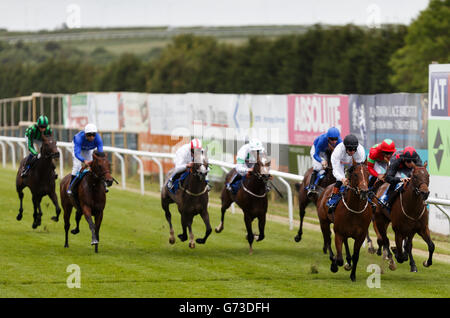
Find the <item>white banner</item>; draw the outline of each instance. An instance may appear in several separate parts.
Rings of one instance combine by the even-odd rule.
[[[148,132],[149,118],[148,98],[148,94],[142,93],[123,93],[118,93],[119,103],[118,107],[119,113],[119,130],[129,132]]]
[[[99,131],[119,131],[119,124],[118,101],[118,93],[88,93],[88,118],[90,123],[94,123],[97,127]]]
[[[432,204],[430,204],[429,223],[429,228],[431,231],[445,235],[450,235],[450,223],[448,219],[442,211]],[[436,176],[430,175],[430,197],[449,200],[450,196],[448,189],[450,178],[445,176]],[[446,206],[440,206],[444,209],[450,214],[450,207]]]

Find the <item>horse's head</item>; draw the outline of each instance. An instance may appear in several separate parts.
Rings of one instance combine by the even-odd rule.
[[[368,168],[365,162],[361,163],[356,163],[353,158],[353,164],[349,170],[349,184],[351,189],[355,191],[359,195],[361,200],[367,200],[369,191],[368,186],[369,173]]]
[[[265,152],[256,151],[256,162],[253,168],[252,174],[254,174],[257,178],[266,182],[271,178],[270,171],[271,160],[270,159]]]
[[[96,177],[101,179],[106,182],[106,183],[108,187],[112,185],[114,179],[111,175],[111,172],[110,163],[106,156],[104,152],[102,152],[94,151],[93,156],[93,160],[91,164],[90,165],[90,169],[91,171]]]
[[[192,168],[191,173],[198,178],[203,181],[206,177],[208,172],[209,172],[209,168],[208,159],[206,154],[204,150],[202,150],[194,153],[194,164]]]
[[[42,135],[42,145],[40,149],[41,157],[46,158],[50,158],[54,159],[55,158],[59,158],[60,154],[57,147],[56,142],[53,138],[52,136],[48,136]]]
[[[414,193],[415,191],[416,195],[420,195],[424,201],[428,198],[430,192],[429,189],[429,174],[426,168],[427,167],[427,163],[426,161],[423,167],[419,166],[416,166],[413,162],[413,169],[411,179],[411,184],[414,188]]]

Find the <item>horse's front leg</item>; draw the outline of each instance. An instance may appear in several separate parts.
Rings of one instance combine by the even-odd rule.
[[[181,223],[183,231],[183,233],[178,235],[179,239],[183,242],[184,242],[188,239],[187,232],[187,225],[188,221],[186,216],[187,212],[183,211],[185,212],[180,211],[181,215]]]
[[[52,191],[49,195],[49,196],[55,207],[56,211],[56,216],[53,216],[51,219],[56,222],[60,221],[59,220],[59,216],[61,212],[61,209],[58,202],[57,196],[55,192],[56,191]]]
[[[412,243],[414,234],[413,234],[408,237],[405,244],[405,252],[408,254],[410,262],[410,271],[413,272],[417,272],[417,267],[413,258],[412,251]]]
[[[394,252],[395,258],[396,258],[398,263],[402,263],[407,260],[407,256],[403,251],[403,242],[404,238],[402,235],[395,233],[395,237],[396,247]]]
[[[429,255],[428,260],[424,261],[423,266],[428,267],[432,265],[432,258],[435,248],[435,246],[431,239],[430,235],[429,230],[427,227],[423,227],[423,228],[419,233],[419,234],[424,240],[427,244],[428,246]]]
[[[19,222],[23,217],[23,199],[24,195],[23,191],[23,187],[19,186],[21,187],[17,187],[16,190],[17,190],[20,202],[19,212],[16,218]]]
[[[97,238],[98,243],[99,241],[99,234],[100,228],[102,221],[103,215],[103,211],[101,211],[97,213],[94,218],[95,218],[95,230]],[[95,253],[98,253],[98,245],[100,244],[96,244],[95,247]]]
[[[87,206],[83,206],[82,209],[84,215],[89,225],[92,235],[91,245],[96,245],[99,243],[97,238],[95,225],[92,219],[92,213],[91,208]]]
[[[222,232],[222,231],[224,228],[224,219],[226,211],[231,205],[233,202],[231,198],[229,193],[227,193],[223,192],[221,202],[222,200],[221,213],[221,221],[219,225],[215,228],[215,232],[218,233]],[[226,191],[228,190],[223,190]]]
[[[300,223],[298,232],[294,239],[296,242],[300,242],[302,238],[303,230],[303,222],[306,212],[306,207],[309,202],[309,199],[305,196],[307,195],[303,193],[302,197],[300,198],[303,200],[299,200],[299,209]]]
[[[212,230],[210,223],[209,216],[207,209],[207,207],[206,205],[203,209],[202,213],[201,211],[201,216],[204,222],[206,229],[205,235],[203,238],[199,238],[195,241],[200,244],[204,244],[209,236],[211,234]]]
[[[266,213],[261,214],[263,215],[258,216],[258,222],[259,234],[257,238],[257,241],[262,241],[265,237],[265,231],[266,217]]]
[[[343,240],[344,244],[346,253],[346,262],[348,262],[344,265],[344,269],[348,271],[352,269],[352,256],[349,247],[348,242],[348,238],[346,238]]]
[[[82,211],[78,210],[76,210],[75,221],[76,219],[76,228],[71,231],[72,235],[73,233],[74,235],[79,233],[80,232],[79,227],[80,221],[83,214]]]
[[[337,272],[338,270],[338,266],[342,266],[344,262],[343,261],[342,250],[343,238],[341,234],[337,233],[335,233],[335,241],[336,255],[333,259],[332,261],[331,268],[330,268],[332,272]]]
[[[41,225],[41,219],[42,213],[40,207],[41,197],[38,195],[33,195],[32,199],[33,203],[33,210],[34,208],[33,217],[33,221],[32,228],[35,229],[40,225]]]
[[[252,255],[253,253],[252,242],[253,244],[254,238],[254,234],[252,228],[252,218],[244,210],[244,220],[247,232],[247,240],[249,244],[249,254]]]
[[[353,264],[352,270],[350,276],[351,279],[354,283],[356,280],[356,271],[357,265],[359,258],[360,249],[365,239],[365,235],[359,238],[355,239],[354,247],[353,252],[352,258]]]

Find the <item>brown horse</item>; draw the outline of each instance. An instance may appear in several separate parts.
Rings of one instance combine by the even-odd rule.
[[[33,216],[34,220],[32,226],[33,229],[37,228],[41,223],[42,212],[40,204],[42,199],[45,195],[49,196],[56,208],[56,216],[51,217],[53,221],[57,222],[61,211],[55,190],[55,175],[54,166],[52,160],[59,157],[59,153],[56,145],[56,141],[50,136],[46,136],[42,135],[42,144],[40,148],[40,158],[36,160],[30,169],[27,176],[21,178],[21,172],[26,162],[26,158],[22,159],[16,178],[16,189],[19,195],[20,203],[19,213],[16,218],[19,222],[23,216],[23,199],[24,195],[23,190],[25,187],[29,187],[32,194],[32,199],[34,210]]]
[[[352,281],[356,281],[356,269],[359,258],[360,249],[368,233],[368,228],[372,218],[372,208],[368,200],[368,180],[369,172],[366,164],[362,163],[356,164],[354,161],[352,167],[348,170],[349,178],[349,183],[341,199],[335,209],[334,216],[329,216],[326,204],[334,185],[329,185],[320,198],[318,212],[322,230],[324,237],[324,253],[328,249],[330,254],[331,266],[331,272],[338,272],[338,266],[343,266],[342,245],[344,243],[346,251],[346,259],[347,263],[344,268],[351,271],[350,277]],[[329,224],[334,221],[336,256],[334,256],[331,246],[331,234],[329,230]],[[348,244],[348,238],[352,238],[355,240],[352,256]],[[327,228],[323,225],[328,225],[328,234],[325,230]]]
[[[258,150],[255,164],[252,171],[248,173],[242,182],[242,186],[234,196],[225,186],[221,194],[221,221],[215,230],[218,234],[224,229],[224,218],[226,210],[230,207],[233,202],[236,202],[239,207],[243,210],[245,223],[247,232],[247,238],[250,249],[250,254],[253,254],[252,243],[256,237],[256,241],[261,241],[265,238],[264,229],[265,231],[266,215],[268,206],[267,191],[267,183],[270,179],[270,161],[264,152],[261,156]],[[255,235],[252,230],[252,221],[258,217],[258,222],[259,234]],[[225,183],[227,183],[234,172],[235,167],[227,174]]]
[[[209,191],[206,179],[208,171],[208,162],[205,154],[202,155],[198,162],[194,162],[188,174],[180,185],[178,190],[174,194],[167,189],[168,177],[166,181],[161,193],[161,204],[170,227],[170,235],[169,240],[170,244],[174,244],[175,240],[174,231],[171,220],[171,215],[169,207],[170,203],[176,203],[181,216],[181,221],[183,233],[178,235],[179,239],[183,242],[188,239],[187,232],[187,228],[189,231],[189,248],[195,248],[195,241],[199,244],[204,244],[212,231],[209,218],[208,207],[209,196],[208,191]],[[205,224],[206,228],[205,237],[194,240],[194,236],[192,230],[193,217],[199,213]],[[172,172],[171,170],[168,175],[170,176]]]
[[[391,255],[389,240],[387,236],[387,227],[391,221],[395,236],[396,248],[392,248],[396,258],[399,263],[410,260],[410,268],[411,272],[417,272],[417,268],[412,255],[412,243],[414,235],[418,233],[428,245],[429,257],[423,264],[426,268],[432,265],[432,257],[435,246],[431,239],[428,224],[428,211],[426,201],[429,194],[429,174],[426,169],[427,161],[423,167],[413,165],[413,169],[410,181],[406,183],[404,187],[392,203],[390,216],[385,208],[378,204],[375,215],[375,227],[378,239],[378,245],[383,247],[383,257],[389,260],[389,268],[393,271],[396,267]],[[378,189],[377,196],[381,197],[389,185],[386,183]]]
[[[296,242],[300,242],[302,237],[303,220],[306,212],[306,208],[310,202],[317,206],[318,199],[327,186],[331,184],[336,182],[336,180],[332,173],[332,168],[330,164],[325,170],[324,176],[318,182],[317,189],[317,193],[312,193],[308,198],[307,192],[309,191],[305,188],[310,184],[310,179],[313,171],[313,167],[307,170],[301,183],[296,183],[295,186],[298,193],[299,208],[300,224],[298,232],[294,239]],[[330,157],[333,150],[327,149],[326,153],[327,157],[327,162],[331,163]]]
[[[64,211],[65,244],[64,247],[68,248],[68,232],[70,228],[70,218],[73,206],[76,208],[76,228],[70,232],[74,234],[79,233],[79,223],[83,214],[89,225],[92,235],[91,245],[95,245],[95,252],[98,253],[99,236],[99,232],[103,216],[103,212],[106,203],[105,182],[110,187],[114,180],[111,175],[110,168],[110,164],[106,156],[103,152],[94,151],[92,161],[89,165],[89,170],[76,187],[75,191],[79,195],[77,200],[70,196],[67,192],[71,179],[71,174],[66,175],[60,183],[60,191],[61,201]],[[95,219],[95,225],[92,219],[93,215]]]

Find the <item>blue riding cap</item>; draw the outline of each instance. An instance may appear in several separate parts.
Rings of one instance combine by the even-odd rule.
[[[339,131],[336,127],[332,127],[328,129],[327,134],[327,138],[336,138],[340,137],[340,133]]]

